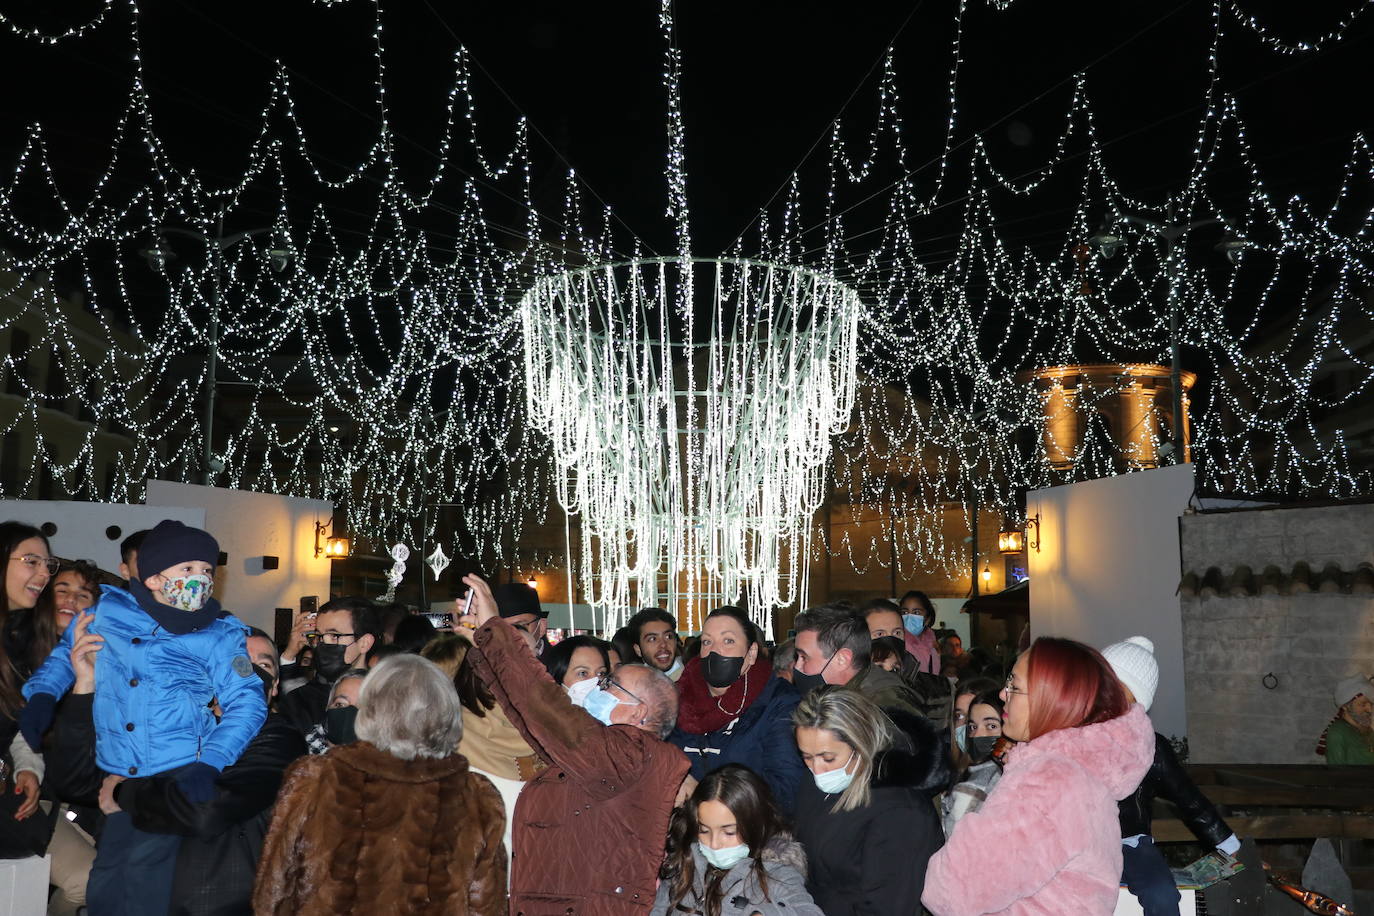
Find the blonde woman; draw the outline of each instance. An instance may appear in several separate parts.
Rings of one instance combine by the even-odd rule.
[[[907,752],[893,748],[896,737],[892,723],[877,705],[856,691],[841,687],[822,687],[808,693],[793,715],[797,745],[811,776],[798,789],[794,832],[806,851],[809,867],[807,889],[827,916],[921,914],[920,894],[924,885],[927,861],[944,843],[939,819],[926,791],[932,778],[945,768],[939,741]]]

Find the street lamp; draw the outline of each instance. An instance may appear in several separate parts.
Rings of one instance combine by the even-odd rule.
[[[198,231],[172,226],[158,227],[147,247],[139,252],[154,270],[164,271],[175,255],[166,245],[162,235],[173,234],[195,239],[206,245],[209,255],[213,260],[213,284],[210,308],[203,431],[202,482],[207,486],[213,485],[216,474],[223,469],[223,464],[213,458],[212,449],[218,356],[222,261],[225,252],[247,238],[275,231],[275,227],[261,227],[225,236],[223,232],[223,212],[216,217],[215,234],[211,236]],[[285,270],[294,254],[287,248],[273,248],[268,252],[273,270],[279,273]]]
[[[1170,440],[1160,445],[1161,455],[1174,455],[1174,463],[1183,463],[1186,453],[1178,324],[1179,324],[1178,278],[1175,245],[1192,230],[1211,225],[1226,226],[1226,235],[1216,247],[1233,263],[1238,260],[1240,251],[1252,245],[1240,236],[1228,220],[1214,217],[1179,223],[1174,221],[1174,209],[1171,201],[1166,209],[1166,222],[1162,223],[1129,213],[1119,212],[1118,226],[1123,223],[1136,225],[1163,241],[1165,253],[1163,264],[1166,277],[1167,304],[1169,316],[1170,374],[1172,425]],[[1112,226],[1105,224],[1087,240],[1098,249],[1104,258],[1113,258],[1125,243],[1124,233]]]

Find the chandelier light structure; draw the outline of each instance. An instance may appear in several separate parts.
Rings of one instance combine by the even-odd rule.
[[[830,276],[806,268],[745,260],[676,257],[605,264],[541,278],[519,303],[526,358],[527,410],[531,423],[553,443],[557,500],[581,526],[580,558],[576,563],[586,601],[607,615],[608,630],[631,608],[653,605],[672,608],[690,630],[715,606],[743,602],[754,620],[770,635],[772,608],[806,600],[812,515],[823,500],[831,437],[848,426],[854,404],[860,299],[854,290]]]

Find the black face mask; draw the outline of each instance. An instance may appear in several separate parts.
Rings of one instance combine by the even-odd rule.
[[[877,637],[871,641],[873,646],[884,645],[889,646],[900,662],[905,652],[905,642],[901,636],[890,636]]]
[[[702,658],[701,665],[703,676],[708,685],[714,688],[724,688],[729,686],[739,679],[744,663],[744,657],[727,657],[711,652]]]
[[[314,659],[314,668],[317,676],[327,682],[332,683],[351,667],[345,659],[345,653],[349,647],[344,645],[331,645],[320,642],[313,647]]]
[[[990,758],[1000,736],[978,736],[967,740],[970,758],[975,762],[982,762]]]
[[[274,676],[268,671],[261,667],[254,665],[254,672],[262,682],[267,700],[270,704],[275,681]]]
[[[335,745],[349,744],[356,741],[355,724],[358,711],[357,707],[348,706],[328,709],[325,715],[325,724],[326,736],[331,743]]]
[[[794,666],[792,683],[803,696],[812,690],[826,685],[823,674],[833,660],[833,655],[817,674],[807,674]]]

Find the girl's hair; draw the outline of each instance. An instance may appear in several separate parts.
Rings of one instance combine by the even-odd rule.
[[[843,812],[867,806],[871,799],[871,782],[878,756],[891,747],[893,740],[893,727],[885,713],[872,701],[857,691],[833,686],[825,686],[810,690],[793,713],[792,721],[795,728],[812,728],[828,731],[853,750],[857,764],[851,784],[840,794],[831,812]]]
[[[698,808],[703,802],[718,801],[734,814],[738,841],[749,846],[752,861],[751,870],[766,900],[770,899],[762,852],[784,828],[782,820],[767,786],[760,777],[747,767],[737,764],[727,764],[706,775],[683,807],[675,811],[670,826],[666,856],[659,875],[670,887],[668,910],[673,911],[689,894],[696,898],[686,906],[710,916],[720,916],[724,893],[721,882],[726,872],[709,867],[702,879],[700,893],[696,889],[698,884],[692,846],[699,838]]]
[[[1123,715],[1130,708],[1125,692],[1109,665],[1096,649],[1072,640],[1040,636],[1028,650],[1029,736],[1031,740],[1051,731],[1100,723]]]
[[[546,649],[540,659],[553,680],[561,686],[565,677],[575,651],[579,648],[591,648],[597,650],[606,669],[610,672],[609,643],[595,637],[583,634],[565,639]]]
[[[33,610],[10,608],[7,588],[0,587],[0,629],[6,638],[0,638],[0,712],[16,718],[19,710],[24,704],[20,690],[21,680],[25,675],[18,668],[32,671],[35,666],[33,660],[39,648],[38,625],[45,622],[53,638],[37,661],[39,665],[56,642],[51,577]],[[38,528],[18,521],[0,522],[0,548],[6,561],[4,576],[7,581],[10,558],[21,542],[36,537],[48,547],[48,540]],[[24,649],[26,658],[9,658],[7,644]],[[22,612],[23,618],[17,617]]]
[[[873,643],[870,655],[870,664],[875,665],[893,658],[900,660],[900,657],[897,651],[888,643],[880,640]]]
[[[450,675],[462,706],[478,717],[485,717],[486,712],[496,705],[495,697],[478,676],[468,655],[473,643],[467,636],[454,633],[441,634],[421,651],[420,656],[437,664],[444,673]]]
[[[1000,715],[1004,714],[1004,704],[1001,698],[1000,690],[992,690],[976,694],[970,702],[970,718],[972,718],[972,711],[975,706],[982,705],[992,706]]]

